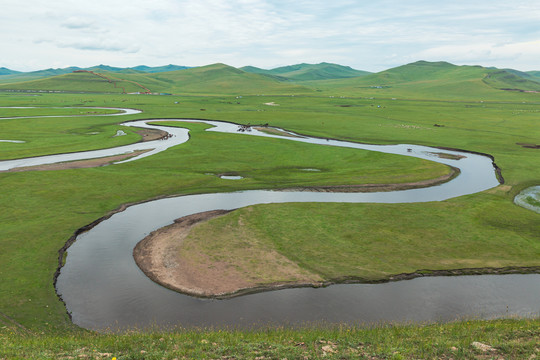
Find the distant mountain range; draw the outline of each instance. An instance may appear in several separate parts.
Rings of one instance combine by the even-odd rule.
[[[307,80],[314,80],[335,79],[362,76],[371,73],[364,71],[356,70],[349,67],[330,63],[310,64],[301,64],[281,67],[269,70],[259,68],[251,66],[242,67],[240,70],[251,73],[267,75],[283,81],[288,80],[302,81]],[[125,74],[150,73],[158,73],[189,69],[190,67],[174,65],[170,65],[155,67],[151,67],[143,65],[125,68],[117,67],[113,67],[101,64],[96,66],[86,68],[72,67],[54,69],[50,69],[28,72],[21,72],[8,69],[4,67],[0,68],[0,83],[32,80],[71,73],[77,70],[87,70],[97,72],[111,72]]]
[[[127,93],[149,92],[153,93],[226,94],[287,94],[292,95],[325,93],[329,95],[402,97],[419,96],[423,98],[429,98],[436,94],[450,99],[475,98],[497,94],[502,98],[505,92],[540,92],[540,71],[523,72],[511,69],[488,68],[480,66],[459,66],[444,62],[419,61],[376,73],[371,73],[336,64],[325,63],[315,64],[299,64],[266,70],[250,66],[237,68],[222,64],[218,64],[189,68],[184,66],[170,65],[158,67],[139,66],[130,68],[122,68],[100,65],[84,69],[73,67],[61,69],[50,69],[26,73],[0,68],[0,90],[26,91],[49,91]]]
[[[20,72],[8,69],[4,67],[0,67],[0,76],[5,75],[10,75],[20,73]]]
[[[129,68],[112,67],[107,65],[99,65],[87,68],[73,67],[61,68],[53,69],[53,68],[29,72],[21,72],[8,69],[4,67],[0,68],[0,83],[1,83],[35,80],[53,76],[67,74],[77,70],[88,70],[98,72],[132,73],[153,73],[164,72],[188,69],[189,67],[185,66],[171,65],[152,67],[142,65]]]

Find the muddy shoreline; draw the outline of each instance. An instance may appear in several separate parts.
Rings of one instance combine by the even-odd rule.
[[[264,286],[240,289],[231,293],[212,296],[202,296],[197,294],[185,293],[185,294],[196,297],[212,299],[228,299],[240,296],[285,289],[304,288],[324,288],[332,285],[347,284],[377,284],[408,280],[423,277],[457,276],[478,275],[498,275],[521,274],[540,274],[540,266],[530,267],[525,267],[513,266],[515,267],[491,268],[472,268],[441,270],[434,270],[422,269],[412,273],[403,273],[390,276],[386,278],[371,280],[354,277],[343,277],[315,283],[293,283],[271,284]]]
[[[13,172],[36,171],[50,171],[85,168],[91,168],[105,166],[112,164],[112,163],[138,156],[151,150],[141,150],[125,154],[109,156],[105,157],[81,160],[40,165],[14,168],[4,171],[0,171],[1,172]]]
[[[228,291],[222,291],[215,287],[205,287],[203,282],[194,283],[192,278],[186,283],[183,278],[174,278],[174,274],[165,277],[168,265],[161,262],[168,254],[164,253],[167,246],[161,246],[161,251],[155,251],[156,243],[163,239],[163,235],[176,232],[180,235],[173,240],[181,242],[188,235],[190,230],[194,225],[231,212],[230,210],[214,210],[190,215],[176,219],[174,224],[158,229],[151,233],[136,245],[133,254],[135,261],[141,270],[153,281],[173,291],[196,297],[214,299],[226,299],[256,293],[285,289],[309,287],[314,288],[319,288],[337,284],[373,284],[415,279],[421,277],[450,276],[478,275],[529,274],[540,274],[540,266],[530,266],[524,267],[512,266],[497,268],[490,267],[476,268],[467,268],[436,270],[430,269],[420,269],[411,273],[403,273],[391,275],[378,279],[367,279],[359,277],[345,276],[322,281],[304,282],[282,282],[259,285],[254,282],[252,286],[240,287],[234,287],[234,279],[230,279],[231,283]],[[227,284],[220,283],[220,289],[226,288]]]

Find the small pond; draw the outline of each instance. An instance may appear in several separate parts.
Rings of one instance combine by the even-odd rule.
[[[514,202],[518,205],[530,210],[540,213],[540,186],[533,186],[535,187],[530,187],[522,191],[514,198]]]

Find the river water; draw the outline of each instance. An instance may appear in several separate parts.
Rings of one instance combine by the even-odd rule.
[[[200,299],[171,291],[153,282],[142,273],[133,260],[132,251],[136,244],[152,231],[171,223],[177,218],[199,212],[217,209],[233,209],[256,204],[298,202],[359,202],[396,203],[438,201],[486,190],[498,185],[491,159],[480,155],[405,144],[381,146],[305,137],[289,137],[267,134],[254,130],[243,134],[271,137],[330,146],[338,146],[384,152],[433,160],[459,168],[462,173],[450,182],[428,188],[376,193],[330,193],[255,191],[184,196],[153,201],[132,206],[80,235],[68,251],[69,255],[57,281],[57,291],[63,298],[75,324],[85,328],[103,331],[140,327],[182,327],[205,326],[247,327],[271,325],[299,325],[309,323],[343,323],[354,324],[413,321],[418,322],[447,321],[466,318],[478,318],[487,319],[511,316],[538,316],[540,312],[540,275],[498,275],[419,278],[412,280],[380,284],[353,284],[335,285],[320,289],[306,288],[289,289],[253,294],[225,300]],[[153,150],[126,161],[134,161],[189,140],[187,129],[152,126],[143,121],[132,121],[123,125],[161,129],[174,135],[169,139],[135,144],[119,148],[0,162],[0,171],[16,167],[113,155],[143,149]],[[213,126],[209,131],[237,133],[238,125],[222,122],[204,121]],[[461,160],[439,158],[435,153],[465,156]],[[174,121],[203,121],[199,120],[178,119]]]
[[[309,322],[344,322],[352,324],[386,321],[446,321],[462,318],[492,318],[511,315],[526,316],[540,313],[540,275],[499,275],[419,278],[412,280],[381,284],[358,284],[336,285],[321,289],[302,288],[273,291],[224,300],[210,300],[196,298],[171,291],[153,282],[142,273],[133,260],[132,250],[136,243],[152,231],[171,223],[174,218],[210,209],[230,209],[262,202],[315,201],[335,201],[330,193],[285,193],[265,191],[249,191],[236,193],[198,195],[164,199],[133,206],[101,223],[87,233],[83,233],[69,249],[69,255],[58,279],[57,288],[73,317],[74,323],[85,328],[100,330],[115,330],[133,327],[204,326],[220,326],[245,327],[268,324],[288,325]],[[345,194],[345,198],[353,203],[352,194]],[[311,199],[309,195],[322,195]]]

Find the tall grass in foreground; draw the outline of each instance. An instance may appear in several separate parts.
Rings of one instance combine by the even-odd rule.
[[[540,356],[540,320],[463,321],[449,324],[413,325],[381,325],[370,327],[319,326],[296,329],[286,328],[258,329],[246,331],[234,330],[179,330],[170,333],[160,332],[140,332],[136,331],[120,334],[71,333],[67,335],[40,335],[18,334],[10,330],[0,331],[0,359],[178,359],[182,358],[199,359],[315,359],[319,358],[332,359],[534,359]]]

